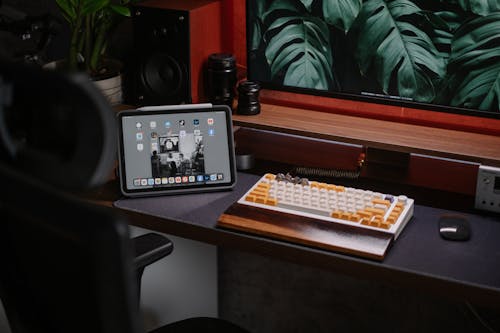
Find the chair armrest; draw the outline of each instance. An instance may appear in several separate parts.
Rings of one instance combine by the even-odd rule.
[[[153,233],[149,233],[136,237],[132,238],[133,244],[134,242],[135,254],[134,265],[136,270],[143,270],[147,266],[159,260],[168,255],[172,252],[173,248],[173,243],[167,238],[159,234]]]

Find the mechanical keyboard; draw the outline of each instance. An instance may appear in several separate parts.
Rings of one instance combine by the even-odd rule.
[[[375,259],[383,259],[388,248],[399,235],[413,215],[414,200],[402,195],[393,195],[319,182],[281,174],[265,174],[219,220],[219,226],[268,236]]]

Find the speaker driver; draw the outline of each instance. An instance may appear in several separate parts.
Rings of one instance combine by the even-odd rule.
[[[187,71],[185,67],[168,54],[162,53],[157,53],[148,58],[144,63],[141,76],[143,83],[149,94],[157,96],[164,96],[164,98],[171,98],[179,95],[183,86],[187,84]]]

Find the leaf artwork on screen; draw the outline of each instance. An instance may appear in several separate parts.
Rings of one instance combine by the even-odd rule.
[[[500,0],[289,0],[256,0],[248,2],[249,16],[249,43],[250,61],[255,68],[257,79],[277,85],[310,89],[315,91],[336,92],[359,95],[366,92],[408,101],[495,112],[500,111]]]

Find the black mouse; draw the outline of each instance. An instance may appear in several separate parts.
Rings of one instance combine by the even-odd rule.
[[[442,215],[439,220],[439,232],[442,238],[448,240],[461,241],[465,241],[469,239],[471,234],[469,221],[465,217],[458,215]]]

